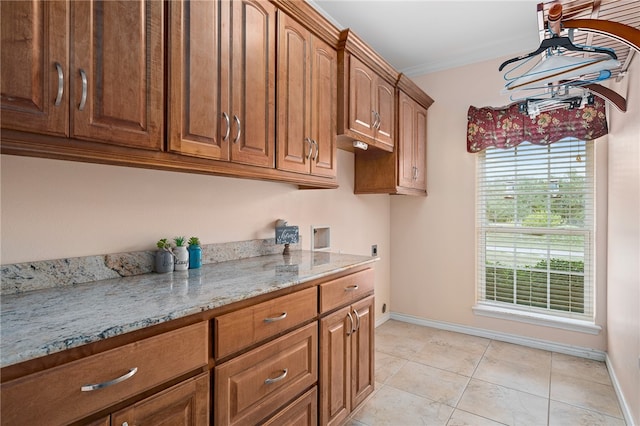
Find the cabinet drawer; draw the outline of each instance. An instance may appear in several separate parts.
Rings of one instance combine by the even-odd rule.
[[[317,400],[317,387],[314,387],[303,395],[290,404],[273,417],[266,422],[263,426],[280,426],[284,425],[307,426],[314,426],[318,423]]]
[[[207,348],[208,326],[206,321],[97,354],[2,384],[1,395],[2,424],[65,424],[84,417],[207,364],[208,360]],[[89,385],[110,383],[112,384],[92,390],[81,390]]]
[[[314,322],[251,351],[220,365],[215,368],[214,411],[216,425],[243,424],[255,424],[272,413],[306,389],[314,385],[317,381],[317,323]]]
[[[367,269],[320,285],[320,312],[324,313],[331,310],[351,303],[361,298],[374,290],[374,273],[373,269]]]
[[[317,291],[314,287],[303,290],[255,305],[215,318],[214,347],[216,359],[224,357],[296,326],[315,317],[317,313]]]

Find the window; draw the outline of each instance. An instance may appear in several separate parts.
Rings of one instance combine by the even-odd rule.
[[[594,207],[594,178],[593,143],[571,138],[567,138],[549,145],[534,145],[526,142],[509,149],[489,148],[479,154],[477,226],[479,250],[478,267],[478,305],[482,305],[590,321],[594,317],[592,267],[593,263]]]

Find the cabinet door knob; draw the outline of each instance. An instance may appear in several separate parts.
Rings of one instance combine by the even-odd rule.
[[[288,373],[288,369],[284,368],[286,369],[283,369],[281,374],[278,376],[274,378],[269,378],[265,379],[264,383],[267,384],[272,384],[282,380],[286,377]]]
[[[81,391],[85,392],[92,391],[108,387],[124,381],[132,377],[137,373],[138,369],[139,368],[135,367],[131,369],[130,368],[129,372],[119,377],[109,381],[100,383],[94,384],[85,385],[81,387]]]
[[[263,321],[266,323],[269,323],[279,321],[285,319],[287,316],[287,312],[283,312],[282,314],[276,317],[265,318]]]
[[[82,89],[81,100],[78,109],[83,112],[86,102],[87,98],[88,85],[86,72],[82,69],[79,70],[80,73],[82,85]]]
[[[343,289],[346,291],[354,291],[358,290],[359,286],[357,285],[350,285],[352,286],[348,286]]]
[[[57,94],[54,105],[58,107],[61,103],[63,94],[64,86],[64,75],[62,67],[60,63],[56,62],[55,65],[58,75],[58,87]]]

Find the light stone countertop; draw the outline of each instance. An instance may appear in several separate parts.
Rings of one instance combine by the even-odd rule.
[[[219,307],[374,262],[379,259],[373,257],[323,252],[292,251],[289,262],[280,254],[255,257],[204,265],[200,269],[164,274],[148,274],[103,280],[85,284],[40,290],[2,296],[0,303],[0,367],[3,367],[108,338],[143,328]]]

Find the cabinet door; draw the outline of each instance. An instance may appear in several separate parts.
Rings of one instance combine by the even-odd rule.
[[[398,104],[399,112],[399,125],[397,153],[398,159],[398,185],[402,187],[412,188],[414,184],[415,171],[414,166],[414,137],[416,132],[415,125],[415,113],[416,103],[409,96],[402,92],[399,92],[399,100]]]
[[[426,191],[426,158],[427,136],[427,110],[421,106],[417,104],[415,112],[415,130],[416,128],[414,151],[414,165],[416,168],[416,178],[414,188]]]
[[[221,32],[221,14],[227,20],[230,7],[228,2],[194,1],[171,1],[169,5],[169,87],[168,100],[169,118],[168,129],[169,151],[201,157],[224,160],[229,160],[229,140],[231,121],[229,114],[228,85],[228,53],[229,34]]]
[[[163,102],[164,72],[163,63],[163,3],[154,1],[78,1],[72,3],[72,55],[70,72],[72,77],[71,109],[72,113],[71,132],[72,137],[128,146],[158,150],[162,148],[164,111]]]
[[[165,424],[191,426],[204,426],[209,424],[209,373],[204,373],[141,401],[112,415],[112,425],[137,425],[141,426]]]
[[[0,122],[3,128],[64,136],[68,135],[69,104],[68,29],[68,1],[0,1],[0,8],[1,42],[0,40],[1,80]]]
[[[349,396],[351,389],[350,378],[351,374],[350,361],[351,355],[350,336],[354,323],[349,319],[350,307],[346,307],[320,320],[321,328],[321,337],[320,344],[321,348],[320,377],[320,425],[338,425],[347,417],[351,409],[351,404]]]
[[[310,61],[311,49],[311,34],[300,24],[280,11],[278,15],[279,26],[278,55],[278,137],[277,169],[309,174],[311,160],[313,153],[313,145],[311,141],[311,85],[310,81],[312,65]]]
[[[351,334],[351,406],[353,410],[356,407],[374,390],[374,333],[375,329],[374,314],[374,296],[370,296],[352,305],[352,310],[356,326],[356,331]]]
[[[375,119],[375,84],[377,77],[369,68],[351,54],[349,69],[349,127],[352,131],[374,138],[374,130],[373,126]]]
[[[231,87],[232,99],[231,118],[232,124],[231,137],[231,160],[236,162],[274,168],[275,130],[275,76],[276,54],[276,7],[265,0],[233,0],[232,5],[232,77]]]
[[[377,78],[376,89],[376,110],[379,116],[379,124],[375,134],[376,141],[389,147],[389,150],[392,151],[394,147],[394,140],[393,136],[394,130],[395,110],[394,106],[395,102],[395,91],[393,86],[380,78]]]
[[[335,177],[336,173],[337,93],[337,50],[315,37],[312,46],[311,71],[311,137],[317,144],[311,165],[311,174],[320,176]]]

